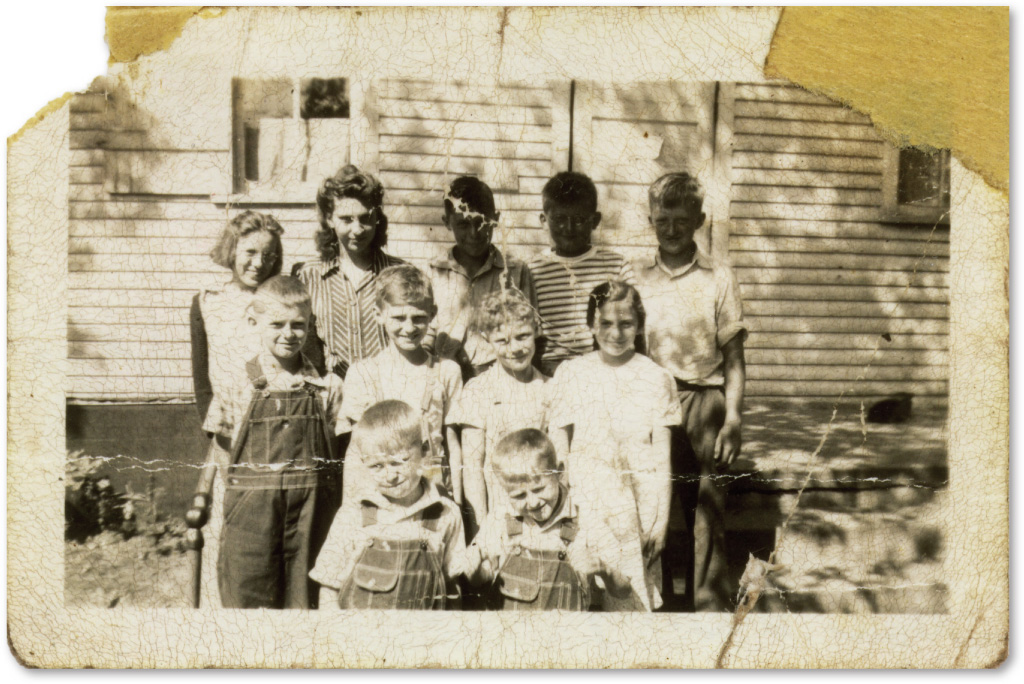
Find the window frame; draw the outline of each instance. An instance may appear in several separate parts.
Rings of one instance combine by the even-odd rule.
[[[310,179],[304,182],[276,188],[252,183],[245,178],[245,144],[243,126],[246,117],[244,112],[236,106],[243,81],[273,81],[282,77],[269,76],[239,76],[231,79],[231,155],[229,187],[231,191],[225,195],[217,195],[212,198],[215,204],[245,205],[249,204],[286,205],[312,204],[323,178]],[[348,163],[359,165],[371,150],[366,139],[376,133],[376,114],[372,111],[372,130],[367,130],[366,119],[370,118],[367,104],[368,99],[376,97],[374,87],[348,76],[333,76],[327,77],[317,74],[300,74],[283,77],[291,81],[293,87],[292,114],[288,119],[301,120],[301,90],[303,82],[311,78],[345,78],[349,107],[348,123],[349,127],[348,148],[339,155],[338,168]]]
[[[887,143],[884,147],[883,158],[882,199],[882,221],[893,223],[910,223],[948,226],[950,222],[950,208],[942,206],[916,206],[905,204],[900,204],[898,200],[899,186],[900,148]],[[937,150],[941,160],[940,192],[948,193],[950,185],[950,150]]]

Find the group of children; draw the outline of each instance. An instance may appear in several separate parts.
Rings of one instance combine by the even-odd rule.
[[[444,195],[444,220],[456,244],[425,272],[388,254],[382,187],[377,179],[349,165],[323,183],[317,197],[319,259],[281,277],[281,226],[267,215],[246,211],[230,222],[212,257],[232,272],[230,283],[197,295],[191,312],[196,393],[204,429],[213,436],[207,464],[220,476],[200,487],[193,507],[211,512],[216,591],[204,590],[204,599],[231,608],[313,608],[655,610],[674,597],[671,572],[683,570],[687,588],[684,609],[723,610],[730,600],[724,552],[722,471],[739,453],[745,328],[735,279],[727,266],[713,262],[695,245],[694,234],[705,222],[702,189],[688,173],[667,174],[650,187],[650,220],[660,248],[635,270],[623,256],[591,243],[600,219],[595,185],[582,173],[560,172],[544,185],[542,219],[554,245],[526,265],[491,244],[499,218],[491,190],[477,178],[459,177]],[[665,549],[674,495],[691,536],[671,558]]]

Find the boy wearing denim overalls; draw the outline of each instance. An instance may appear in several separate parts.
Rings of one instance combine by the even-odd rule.
[[[503,610],[552,610],[583,611],[591,608],[592,584],[598,577],[609,591],[629,596],[631,590],[628,579],[610,570],[602,560],[615,552],[613,535],[581,526],[577,508],[572,502],[569,490],[562,482],[562,470],[552,443],[542,431],[530,428],[512,432],[497,444],[492,463],[507,494],[508,507],[505,511],[491,510],[467,553],[466,574],[474,584],[490,584],[491,606]]]
[[[465,540],[459,508],[424,476],[424,458],[430,449],[422,431],[420,411],[399,400],[385,400],[368,408],[353,431],[348,455],[360,459],[372,486],[361,489],[359,497],[347,498],[332,527],[310,577],[321,584],[320,603],[322,609],[373,609],[440,610],[451,606],[458,593],[453,579],[461,573],[465,552]]]
[[[341,404],[341,380],[330,374],[322,378],[301,352],[310,319],[310,298],[299,279],[277,276],[266,281],[256,291],[249,313],[249,323],[259,336],[262,350],[246,364],[245,374],[214,399],[203,425],[231,455],[225,478],[224,519],[217,562],[219,592],[224,608],[314,608],[316,603],[316,588],[307,576],[339,503],[340,484],[334,456],[335,427]]]

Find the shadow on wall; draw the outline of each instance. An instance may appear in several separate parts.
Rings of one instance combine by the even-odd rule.
[[[69,452],[81,451],[90,456],[108,459],[105,471],[116,491],[122,491],[129,485],[133,491],[144,491],[153,484],[163,492],[158,505],[159,514],[179,518],[190,502],[198,479],[198,469],[204,461],[209,442],[202,432],[195,406],[191,404],[146,405],[103,404],[93,405],[72,405],[67,405],[67,448]]]

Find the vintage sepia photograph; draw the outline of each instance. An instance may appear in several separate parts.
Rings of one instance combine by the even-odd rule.
[[[957,258],[964,230],[988,230],[978,182],[948,147],[895,143],[870,115],[763,70],[773,24],[762,9],[664,14],[675,29],[748,40],[755,57],[718,64],[712,37],[702,59],[675,69],[599,60],[590,71],[579,66],[601,43],[584,41],[570,60],[556,38],[586,30],[556,11],[503,15],[496,52],[486,10],[207,9],[184,25],[174,46],[112,67],[45,121],[64,172],[42,178],[67,199],[53,205],[57,310],[52,336],[62,386],[45,389],[56,438],[44,501],[63,488],[63,537],[42,556],[55,559],[57,604],[47,614],[103,624],[166,614],[172,634],[153,654],[116,666],[581,667],[755,667],[769,641],[822,640],[850,619],[867,629],[934,630],[928,648],[957,639],[951,660],[1001,604],[962,584],[970,488],[955,427],[981,388],[957,382]],[[440,58],[421,34],[426,17],[479,31]],[[468,643],[506,631],[556,650],[533,656]],[[396,659],[364,646],[378,632],[417,645]],[[415,35],[394,65],[368,48],[381,28],[380,45]],[[870,639],[855,646],[865,666],[913,666],[903,656],[871,655]],[[287,627],[287,641],[258,640],[232,654],[231,640]],[[764,662],[804,667],[800,649]],[[48,305],[45,287],[12,307]],[[210,635],[200,653],[186,650],[199,633]],[[663,37],[644,12],[641,34]],[[586,655],[596,642],[615,644],[605,655]],[[429,634],[457,647],[441,656]],[[132,654],[150,648],[144,626]],[[351,648],[325,645],[350,634]]]
[[[270,78],[233,77],[217,99],[201,103],[206,130],[173,128],[173,115],[149,113],[126,88],[102,79],[70,102],[66,602],[96,605],[168,606],[202,595],[210,607],[314,607],[320,594],[291,598],[294,581],[305,587],[328,529],[362,522],[332,510],[349,504],[325,474],[304,476],[316,458],[355,462],[348,436],[377,401],[403,400],[422,416],[448,511],[460,518],[461,550],[509,492],[525,497],[495,517],[497,528],[536,509],[574,521],[560,497],[580,507],[579,532],[589,531],[584,505],[601,528],[587,563],[622,570],[630,610],[733,610],[750,557],[774,565],[756,610],[792,612],[943,613],[943,520],[934,514],[947,482],[949,162],[948,153],[894,148],[859,114],[794,86],[770,82],[667,82],[620,85],[572,80],[540,84],[366,79],[341,71]],[[604,609],[611,593],[595,570],[539,560],[510,569],[511,530],[494,529],[485,581],[463,586],[463,609],[522,591],[521,607]],[[312,362],[320,406],[267,408],[242,373],[253,360],[275,360],[291,377]],[[243,344],[250,317],[260,339],[259,292],[277,282],[269,301],[304,315],[283,356],[273,347]],[[502,479],[501,445],[530,469],[556,472],[551,493]],[[398,563],[416,575],[426,560],[353,557],[350,550],[330,572],[374,576]],[[201,483],[212,435],[222,439],[219,470]],[[226,521],[255,546],[225,552]],[[361,493],[346,480],[345,491],[364,510],[388,491]],[[577,545],[557,531],[534,552]],[[303,432],[256,426],[291,419]],[[269,381],[269,369],[250,365],[248,379]],[[206,515],[185,521],[198,493]],[[600,325],[629,326],[606,341]],[[566,580],[582,597],[558,598]],[[399,533],[377,523],[385,540]],[[528,427],[540,433],[502,438]],[[307,485],[309,498],[288,499]]]

